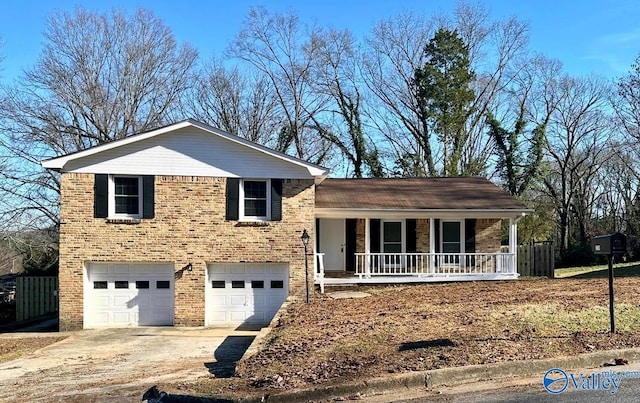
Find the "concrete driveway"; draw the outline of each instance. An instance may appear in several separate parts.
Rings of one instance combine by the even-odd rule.
[[[243,354],[259,331],[238,331],[231,328],[197,328],[144,327],[138,328],[84,330],[70,333],[68,338],[20,359],[0,364],[0,401],[140,401],[144,391],[156,384],[187,383],[201,377],[226,377],[232,374],[236,362]],[[26,335],[11,334],[0,337],[25,337]],[[58,332],[49,335],[63,335]]]

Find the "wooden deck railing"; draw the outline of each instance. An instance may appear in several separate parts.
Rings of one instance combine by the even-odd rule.
[[[406,275],[413,276],[446,276],[451,275],[516,274],[515,255],[510,253],[460,253],[454,254],[442,253],[356,253],[356,269],[355,274],[361,278],[369,278],[373,276],[402,276]]]

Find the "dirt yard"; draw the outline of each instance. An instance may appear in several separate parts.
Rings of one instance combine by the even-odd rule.
[[[526,360],[571,355],[599,350],[640,346],[640,300],[638,296],[640,277],[616,278],[616,316],[617,334],[609,336],[608,290],[606,279],[541,279],[504,282],[484,282],[357,288],[373,295],[367,298],[333,300],[327,295],[318,294],[311,304],[297,303],[291,304],[277,327],[266,340],[264,350],[238,365],[236,378],[229,380],[206,379],[193,385],[194,390],[203,393],[231,393],[237,395],[301,388],[324,384],[333,384],[357,378],[382,376],[393,373],[514,360]]]
[[[4,382],[3,378],[25,366],[29,358],[46,355],[28,353],[52,342],[57,338],[22,338],[18,341],[0,337],[0,360],[7,369],[0,374],[0,390],[4,384],[4,397],[9,390],[20,401],[28,396],[45,399],[56,389],[68,401],[101,401],[95,395],[107,399],[140,397],[143,389],[157,383],[160,389],[172,393],[229,397],[278,393],[285,390],[340,383],[353,379],[383,376],[389,374],[446,367],[562,356],[607,349],[640,346],[640,277],[616,277],[616,324],[619,333],[609,336],[608,293],[607,280],[595,278],[463,283],[356,288],[372,295],[362,299],[335,299],[317,293],[309,306],[300,301],[290,304],[274,331],[265,339],[264,350],[236,366],[236,376],[226,377],[231,371],[217,371],[215,366],[217,346],[224,338],[186,337],[179,328],[162,330],[177,336],[147,335],[158,329],[135,330],[111,352],[102,345],[115,336],[107,331],[85,336],[83,350],[70,338],[42,351],[64,351],[65,346],[72,348],[58,366],[17,376],[16,381]],[[142,343],[152,343],[158,350],[151,358],[148,346]],[[187,354],[178,349],[186,346],[198,351]],[[8,362],[21,355],[23,359]]]
[[[256,335],[257,331],[237,331],[232,328],[199,328],[142,327],[117,329],[97,329],[66,333],[67,338],[42,348],[44,344],[53,342],[55,338],[23,334],[4,334],[0,336],[3,357],[6,351],[24,350],[23,356],[0,364],[0,401],[15,402],[139,402],[146,390],[158,383],[170,385],[174,394],[185,386],[216,375],[232,374],[235,362],[240,358]]]

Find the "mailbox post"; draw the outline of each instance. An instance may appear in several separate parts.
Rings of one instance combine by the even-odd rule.
[[[613,270],[613,258],[616,256],[623,256],[626,252],[626,235],[619,233],[614,233],[607,235],[593,237],[591,243],[592,251],[596,254],[605,255],[607,256],[608,266],[609,290],[610,332],[615,334],[614,303]]]

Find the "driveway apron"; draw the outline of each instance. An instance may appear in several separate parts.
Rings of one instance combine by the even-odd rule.
[[[126,389],[139,399],[143,390],[158,383],[188,382],[201,377],[220,377],[231,376],[235,367],[235,363],[242,355],[258,332],[254,331],[238,331],[231,328],[199,328],[141,327],[137,328],[85,330],[71,333],[70,337],[20,359],[0,364],[0,396],[3,401],[73,400],[82,401],[82,397],[94,401],[101,401],[100,395],[107,401]],[[7,335],[2,337],[16,337]]]

